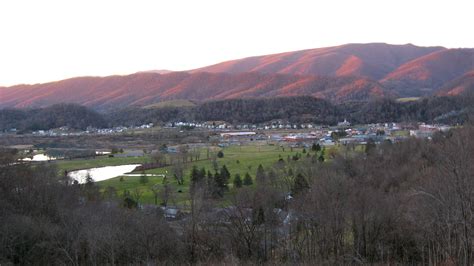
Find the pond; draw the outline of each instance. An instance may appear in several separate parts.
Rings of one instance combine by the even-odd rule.
[[[37,154],[32,157],[29,157],[21,159],[23,161],[30,161],[35,162],[46,161],[55,160],[58,158],[48,156],[44,154]]]
[[[68,172],[68,176],[75,180],[76,180],[80,183],[85,183],[88,175],[92,178],[94,182],[96,182],[111,179],[120,176],[122,176],[133,171],[137,167],[141,164],[130,164],[128,165],[110,166],[95,168],[80,170]]]

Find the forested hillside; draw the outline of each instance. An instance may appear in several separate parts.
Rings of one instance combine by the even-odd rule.
[[[310,97],[287,97],[267,99],[235,99],[205,102],[194,107],[180,108],[170,108],[150,109],[132,108],[114,112],[106,116],[110,124],[122,124],[137,125],[151,122],[155,123],[185,121],[226,121],[232,123],[261,123],[278,119],[296,123],[309,122],[332,125],[347,119],[354,123],[401,122],[462,123],[467,120],[469,115],[473,113],[474,100],[472,96],[466,95],[462,97],[432,97],[410,102],[400,102],[390,99],[380,99],[368,102],[351,102],[335,105],[327,101]]]
[[[74,129],[85,129],[89,126],[99,128],[107,126],[107,123],[102,115],[90,109],[83,106],[71,104],[57,104],[45,108],[31,109],[6,109],[0,110],[0,131],[8,130],[13,128],[19,131],[29,131],[50,129],[65,126]]]
[[[5,131],[14,128],[21,132],[25,132],[43,129],[50,129],[65,126],[75,129],[84,129],[89,126],[97,128],[119,126],[138,126],[150,123],[158,125],[168,122],[189,121],[187,122],[224,121],[231,123],[262,123],[274,120],[281,120],[293,123],[304,123],[308,122],[326,125],[333,125],[347,118],[352,123],[403,122],[421,122],[454,124],[466,122],[473,113],[474,99],[470,93],[462,96],[444,97],[431,97],[409,102],[400,102],[390,99],[379,99],[367,102],[349,102],[336,105],[325,100],[311,97],[283,97],[255,99],[235,99],[205,102],[194,106],[183,106],[177,107],[167,106],[159,108],[128,108],[105,113],[99,113],[82,106],[67,104],[56,105],[45,108],[25,110],[21,109],[6,109],[0,110],[0,130]]]
[[[183,72],[146,71],[123,76],[89,77],[79,77],[39,84],[0,87],[0,108],[41,108],[60,103],[73,103],[83,105],[99,111],[113,111],[120,108],[151,106],[170,100],[185,100],[200,101],[264,97],[311,96],[328,100],[335,104],[356,101],[369,101],[374,99],[436,95],[444,90],[451,96],[471,81],[462,81],[461,87],[455,85],[454,91],[448,92],[450,84],[454,85],[463,77],[470,79],[469,73],[474,71],[474,49],[448,49],[441,47],[418,47],[410,44],[404,45],[393,45],[382,43],[369,43],[367,44],[349,44],[338,46],[251,57],[219,63],[214,65]]]

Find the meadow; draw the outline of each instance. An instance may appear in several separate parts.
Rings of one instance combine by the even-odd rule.
[[[84,169],[94,168],[108,166],[114,166],[128,164],[142,164],[148,162],[152,159],[148,156],[134,157],[110,157],[107,155],[101,155],[94,158],[67,160],[61,160],[50,162],[55,164],[59,172],[62,173],[65,171],[70,171]]]
[[[221,149],[225,156],[216,159],[219,170],[224,165],[227,167],[231,175],[229,182],[230,193],[233,189],[232,180],[237,173],[243,178],[247,172],[254,180],[257,169],[260,164],[265,168],[272,166],[281,158],[287,160],[288,156],[292,157],[298,153],[303,155],[303,148],[297,148],[283,147],[268,145],[248,145],[244,146],[229,146]],[[147,176],[148,182],[143,183],[140,176],[124,176],[103,181],[96,183],[104,190],[111,187],[116,191],[119,196],[123,195],[124,191],[137,192],[141,195],[139,201],[141,203],[150,204],[154,204],[154,192],[150,189],[154,186],[162,187],[163,183],[163,177]],[[172,171],[170,166],[143,171],[147,174],[155,174],[165,175],[174,193],[174,200],[170,204],[177,205],[184,205],[189,198],[190,175],[192,167],[195,166],[199,169],[203,168],[214,173],[214,167],[211,159],[203,159],[185,164],[184,179],[184,184],[179,185],[177,181],[172,175]],[[162,199],[158,199],[159,204]],[[310,149],[305,149],[309,152]]]

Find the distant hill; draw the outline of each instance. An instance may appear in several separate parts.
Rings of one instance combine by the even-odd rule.
[[[469,72],[474,70],[474,49],[450,49],[448,50],[442,50],[419,58],[406,63],[402,65],[397,69],[388,75],[381,81],[386,87],[391,88],[401,94],[408,96],[418,96],[420,95],[434,93],[447,83],[452,81],[461,77]]]
[[[151,73],[162,74],[166,74],[174,72],[175,71],[168,70],[164,70],[164,69],[162,70],[153,70],[141,71],[137,72],[137,74],[146,73]]]
[[[381,43],[372,43],[368,44],[348,44],[339,46],[313,49],[269,55],[252,57],[224,62],[217,64],[197,69],[191,71],[192,73],[201,72],[208,72],[217,73],[221,72],[230,73],[255,72],[306,75],[351,76],[362,76],[376,80],[381,79],[401,65],[412,60],[437,51],[446,50],[442,47],[418,47],[410,44],[404,45],[392,45]]]
[[[45,107],[59,102],[80,104],[99,110],[107,110],[130,106],[148,106],[164,101],[182,99],[202,101],[216,99],[267,97],[307,95],[328,99],[333,101],[360,100],[366,100],[372,98],[390,96],[379,83],[366,78],[354,77],[329,77],[301,76],[278,74],[244,73],[238,74],[216,73],[196,73],[175,72],[164,75],[149,73],[135,74],[124,76],[96,77],[86,77],[76,78],[50,83],[31,85],[21,85],[0,89],[0,107]]]
[[[438,94],[439,95],[452,96],[457,95],[461,95],[467,93],[474,93],[474,71],[471,71],[459,78],[454,80],[454,81],[448,83],[442,88]]]
[[[390,97],[398,98],[437,95],[454,95],[458,91],[465,90],[472,79],[470,74],[474,69],[474,49],[448,49],[441,47],[419,47],[411,44],[401,45],[393,45],[381,43],[349,44],[339,46],[306,50],[238,59],[184,72],[174,72],[166,70],[158,70],[146,71],[124,76],[92,77],[81,77],[43,84],[19,85],[0,89],[0,108],[11,107],[43,107],[59,103],[75,103],[91,107],[97,110],[105,110],[118,109],[133,106],[159,108],[162,102],[173,100],[198,101],[243,98],[291,96],[312,96],[325,99],[335,103],[351,101],[367,101],[375,98]]]

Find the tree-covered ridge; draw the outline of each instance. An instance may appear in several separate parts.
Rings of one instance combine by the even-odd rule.
[[[410,102],[401,102],[391,99],[379,99],[367,102],[349,102],[335,105],[325,100],[305,96],[249,99],[235,99],[205,102],[194,107],[180,108],[167,108],[142,110],[141,108],[130,108],[115,112],[108,116],[109,123],[117,125],[123,124],[138,125],[152,122],[157,123],[183,121],[226,121],[230,123],[261,123],[273,120],[284,120],[294,123],[308,122],[333,125],[347,118],[352,123],[402,122],[409,121],[443,123],[461,123],[466,121],[474,105],[474,97],[467,95],[466,96],[444,97],[432,97]]]
[[[20,109],[6,109],[0,110],[0,132],[14,128],[20,131],[29,131],[49,129],[65,126],[75,129],[84,129],[89,126],[97,128],[119,126],[137,126],[150,123],[161,124],[168,122],[191,121],[203,122],[208,121],[225,121],[231,123],[250,123],[255,124],[268,122],[274,120],[281,120],[293,123],[304,123],[308,122],[325,125],[333,125],[346,119],[353,123],[403,122],[462,123],[467,120],[472,111],[474,104],[474,97],[469,95],[451,97],[441,96],[425,98],[416,101],[400,102],[390,99],[378,99],[367,102],[349,102],[341,104],[334,104],[322,99],[304,96],[248,99],[235,99],[204,102],[195,106],[152,108],[127,108],[107,113],[98,113],[85,107],[72,104],[61,104],[43,108],[26,110]]]
[[[98,128],[107,126],[106,121],[102,115],[86,107],[74,104],[57,104],[45,108],[31,109],[6,109],[0,110],[0,131],[12,129],[14,128],[20,131],[25,131],[44,130],[66,126],[73,129],[85,129],[89,126]]]

